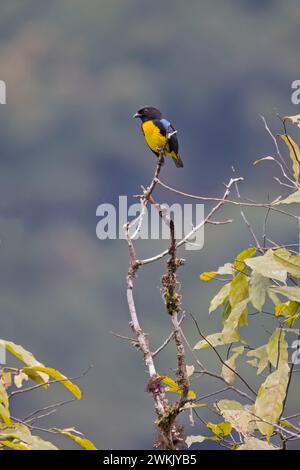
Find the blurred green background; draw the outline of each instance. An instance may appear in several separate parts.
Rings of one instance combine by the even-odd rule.
[[[66,406],[39,424],[67,426],[75,425],[102,449],[128,449],[151,448],[154,436],[152,399],[145,392],[147,376],[140,354],[125,342],[112,336],[110,330],[128,336],[128,312],[125,294],[128,255],[125,241],[101,241],[96,238],[96,207],[103,202],[117,203],[119,195],[137,195],[141,184],[148,184],[156,161],[146,147],[133,113],[144,105],[158,106],[177,128],[185,168],[179,171],[170,161],[164,166],[162,179],[175,187],[195,194],[220,195],[232,174],[231,165],[247,180],[241,188],[243,194],[256,199],[277,196],[282,190],[272,181],[273,169],[269,162],[253,169],[252,161],[275,151],[259,115],[264,114],[276,133],[282,129],[275,114],[299,114],[299,108],[291,103],[291,82],[299,78],[299,2],[274,0],[180,1],[103,0],[67,1],[10,0],[0,5],[0,78],[7,83],[7,106],[1,106],[0,147],[0,289],[1,337],[23,345],[35,354],[38,359],[72,377],[78,375],[92,363],[94,368],[79,382],[85,394],[81,402]],[[208,319],[208,303],[218,286],[201,284],[197,275],[229,260],[250,242],[249,235],[237,211],[226,209],[220,218],[234,217],[234,225],[207,228],[204,250],[192,252],[181,251],[188,263],[180,271],[185,308],[196,315],[207,334],[220,328],[218,314]],[[164,309],[158,284],[165,264],[146,267],[138,274],[136,299],[141,321],[155,349],[171,330]],[[51,390],[14,399],[14,414],[22,418],[31,410],[66,397],[60,386]],[[172,344],[158,359],[159,372],[173,375],[174,351]],[[276,241],[293,240],[293,226],[287,227],[279,218],[273,221]],[[156,254],[166,243],[137,241],[138,256]],[[216,384],[194,380],[193,387],[201,395],[214,388]],[[266,333],[257,317],[255,326],[257,345],[262,344]],[[192,344],[199,339],[191,322],[187,319],[185,331]],[[158,189],[156,200],[178,202],[177,197]],[[264,214],[246,213],[260,231]],[[206,352],[202,354],[213,367],[216,359]],[[60,441],[63,447],[71,448],[70,442]],[[195,434],[202,432],[197,424]]]

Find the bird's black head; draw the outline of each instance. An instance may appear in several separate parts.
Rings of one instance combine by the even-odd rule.
[[[162,115],[160,111],[157,108],[148,106],[141,109],[135,113],[133,117],[135,118],[139,118],[144,122],[155,119],[160,119]]]

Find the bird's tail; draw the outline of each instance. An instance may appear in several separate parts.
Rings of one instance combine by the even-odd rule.
[[[178,153],[177,155],[172,157],[175,164],[177,168],[183,168],[183,166],[184,166],[180,156]]]

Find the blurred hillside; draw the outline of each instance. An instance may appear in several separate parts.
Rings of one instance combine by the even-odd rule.
[[[151,399],[144,391],[147,379],[140,356],[127,344],[111,336],[110,330],[128,335],[128,313],[125,298],[125,278],[128,260],[125,241],[101,241],[96,238],[96,207],[103,202],[116,203],[120,194],[131,196],[139,191],[140,184],[147,184],[154,168],[154,158],[146,148],[137,123],[131,117],[139,107],[150,104],[158,106],[177,128],[185,167],[181,172],[168,162],[163,171],[163,180],[180,189],[197,194],[220,195],[234,165],[238,174],[247,177],[242,192],[255,199],[278,195],[280,189],[272,182],[270,165],[252,166],[254,160],[275,151],[258,115],[264,114],[277,133],[281,128],[275,113],[297,114],[300,110],[290,102],[290,83],[299,77],[298,35],[300,15],[299,2],[272,0],[183,1],[145,2],[138,0],[78,0],[66,1],[9,0],[0,6],[0,78],[7,83],[7,105],[1,107],[0,146],[0,285],[1,337],[28,347],[40,360],[74,377],[93,363],[94,368],[80,383],[84,391],[83,402],[60,409],[55,418],[47,418],[48,423],[75,425],[101,448],[144,448],[151,445],[153,412]],[[234,216],[236,224],[209,228],[202,252],[185,252],[188,263],[180,272],[186,308],[201,318],[204,332],[214,330],[206,310],[215,287],[203,287],[197,278],[199,273],[222,263],[244,247],[249,236],[238,213],[228,209],[223,217]],[[146,331],[151,333],[156,347],[169,333],[169,319],[163,315],[159,281],[163,269],[161,265],[150,267],[139,275],[137,302]],[[59,387],[56,396],[39,394],[15,402],[15,413],[23,416],[40,402],[54,402],[62,393]],[[171,347],[160,358],[160,371],[167,373],[174,365]],[[162,246],[157,242],[148,244],[139,240],[137,247],[141,255],[156,253]],[[281,240],[293,234],[276,219],[274,226]],[[157,200],[177,200],[159,190]],[[192,341],[198,340],[190,324],[185,328]],[[262,224],[261,214],[253,219],[256,224]]]

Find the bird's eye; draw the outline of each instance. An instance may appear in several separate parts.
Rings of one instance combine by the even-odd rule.
[[[149,111],[148,108],[145,108],[144,111],[145,112],[147,113]]]

